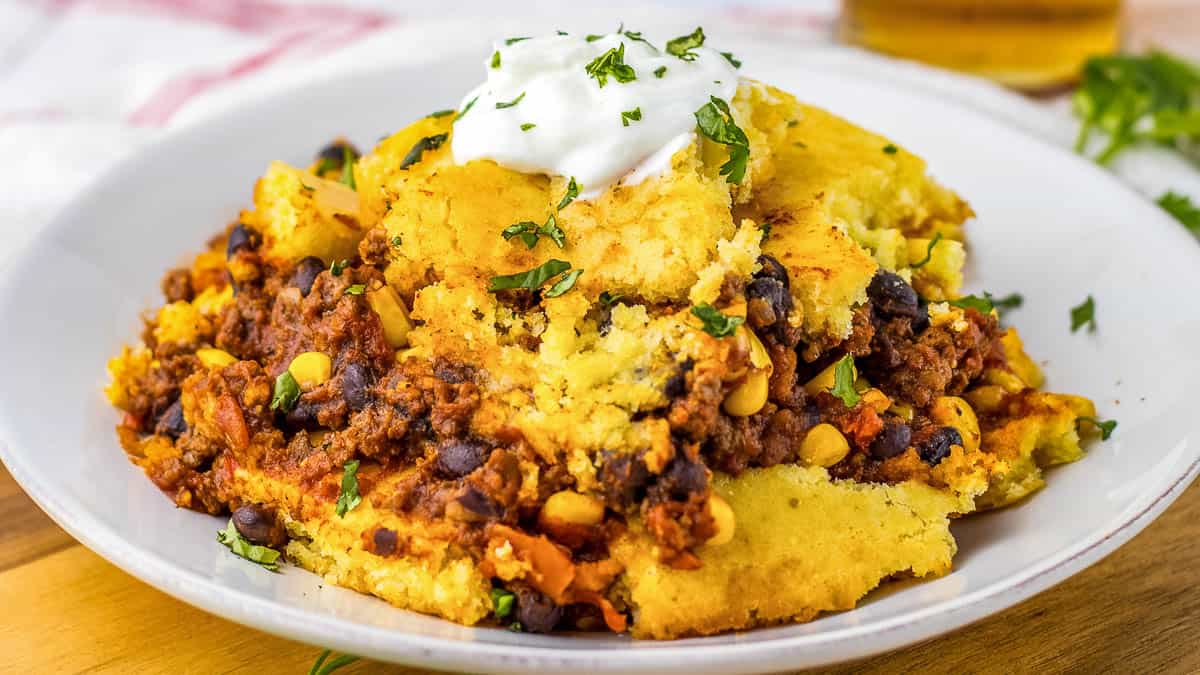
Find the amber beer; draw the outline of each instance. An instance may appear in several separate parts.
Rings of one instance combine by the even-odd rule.
[[[840,31],[844,41],[884,53],[985,76],[1026,91],[1050,90],[1073,82],[1083,61],[1093,55],[1113,53],[1120,41],[1120,0],[844,0]]]

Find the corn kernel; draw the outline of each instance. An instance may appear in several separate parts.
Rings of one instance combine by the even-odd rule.
[[[773,367],[772,361],[768,351],[753,331],[743,325],[741,329],[748,343],[749,351],[749,358],[752,367],[758,369],[769,369]]]
[[[740,417],[749,416],[761,410],[767,401],[769,390],[769,372],[762,370],[754,370],[747,374],[745,380],[731,391],[726,397],[723,404],[725,412],[730,415]]]
[[[946,426],[954,427],[960,434],[963,439],[963,446],[966,451],[971,452],[978,450],[980,445],[981,435],[977,418],[973,409],[966,401],[959,397],[946,396],[937,398],[930,410],[930,417],[937,422]]]
[[[213,348],[201,348],[196,350],[195,354],[204,366],[211,368],[218,368],[237,363],[238,359],[224,350]]]
[[[736,527],[736,520],[734,512],[728,502],[718,495],[712,493],[707,504],[709,514],[713,517],[717,532],[704,543],[709,546],[719,546],[727,544],[733,539]]]
[[[908,422],[912,421],[914,417],[914,410],[912,406],[905,403],[893,402],[888,411],[892,414]]]
[[[322,352],[304,352],[294,358],[288,366],[288,370],[302,390],[307,391],[319,386],[330,379],[332,368],[331,358]]]
[[[883,392],[876,388],[868,388],[862,394],[862,401],[877,413],[881,414],[887,411],[892,405],[891,399]]]
[[[392,347],[397,349],[408,344],[407,336],[413,327],[403,302],[393,288],[386,284],[382,287],[366,292],[366,298],[367,302],[379,317],[383,326],[385,338]]]
[[[984,412],[994,412],[999,410],[1008,394],[1005,387],[993,384],[994,385],[984,385],[964,394],[964,396],[973,407]]]
[[[810,395],[815,395],[822,391],[829,391],[833,389],[836,381],[836,368],[839,362],[834,362],[827,367],[807,382],[804,386],[805,391]],[[859,378],[856,366],[853,373],[856,381]]]
[[[800,458],[805,464],[826,467],[832,466],[842,460],[849,452],[849,445],[847,439],[836,427],[828,423],[821,423],[810,429],[802,441],[800,448]]]
[[[597,498],[569,490],[565,490],[552,494],[542,507],[540,518],[553,522],[566,523],[586,526],[595,525],[603,521],[605,508],[603,502]]]

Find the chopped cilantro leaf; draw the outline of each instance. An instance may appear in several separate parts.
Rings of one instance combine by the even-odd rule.
[[[493,606],[493,612],[497,619],[503,619],[508,617],[513,611],[515,602],[515,595],[509,591],[499,588],[493,588],[491,591],[491,598]]]
[[[1093,297],[1089,294],[1086,300],[1079,305],[1072,308],[1070,312],[1071,322],[1071,332],[1075,333],[1082,327],[1087,326],[1090,333],[1096,331],[1095,312],[1095,303]]]
[[[353,296],[361,295],[365,292],[366,286],[365,284],[353,284],[348,286],[344,292],[344,295],[355,295]]]
[[[496,69],[500,68],[501,62],[501,57],[500,53],[497,49],[491,57],[490,66],[492,69]]]
[[[702,27],[698,27],[690,34],[675,38],[667,42],[666,47],[667,53],[677,57],[685,61],[693,61],[698,55],[690,50],[700,47],[705,43],[705,36]]]
[[[729,150],[729,160],[720,167],[720,175],[727,176],[727,183],[740,183],[744,177],[749,156],[749,141],[743,130],[736,123],[726,101],[710,95],[710,101],[694,113],[700,131],[707,137],[715,142],[726,145]]]
[[[558,204],[556,208],[560,211],[570,204],[578,197],[580,190],[578,185],[574,177],[570,177],[565,194]]]
[[[770,235],[773,225],[769,222],[762,222],[759,226],[762,233],[760,245],[765,244]]]
[[[856,370],[853,356],[846,353],[837,363],[835,367],[835,382],[831,393],[841,399],[844,405],[849,408],[854,406],[860,401],[861,397],[853,386],[856,379]]]
[[[348,146],[343,146],[343,162],[342,175],[340,179],[341,183],[346,185],[356,191],[356,184],[353,172],[353,167],[355,160],[353,151]]]
[[[331,654],[331,650],[326,649],[321,654],[311,668],[308,675],[329,675],[338,670],[359,660],[359,657],[348,654],[341,654],[326,662]]]
[[[603,88],[607,83],[609,75],[620,83],[626,83],[636,79],[636,73],[632,67],[624,63],[625,46],[622,42],[618,48],[611,48],[585,66],[585,70],[589,76],[597,80],[599,87]]]
[[[799,121],[796,119],[790,119],[786,124],[787,128],[792,128],[798,125]]]
[[[360,493],[356,474],[360,463],[357,459],[346,462],[343,467],[343,474],[340,491],[335,508],[338,517],[344,517],[347,512],[353,509],[361,503],[362,499]]]
[[[573,288],[576,282],[584,270],[580,269],[576,269],[569,272],[556,282],[544,293],[544,297],[551,298],[558,297],[564,294]]]
[[[340,276],[349,263],[350,262],[344,259],[339,261],[334,259],[330,266],[329,271],[332,276]]]
[[[539,266],[527,271],[509,275],[491,277],[488,292],[494,292],[503,290],[522,289],[536,290],[542,286],[550,279],[570,269],[571,263],[555,259],[551,259]]]
[[[886,154],[893,155],[898,152],[898,147],[890,143],[884,146],[883,151]]]
[[[300,386],[290,372],[285,370],[276,377],[274,384],[273,395],[270,405],[271,410],[279,410],[285,413],[290,412],[295,406],[301,394]]]
[[[402,244],[402,238],[398,235],[391,238],[390,243],[392,247],[400,247]]]
[[[505,109],[514,107],[521,102],[521,100],[525,97],[526,93],[522,92],[521,94],[511,101],[507,102],[498,102],[494,105],[496,109]]]
[[[431,136],[425,137],[417,141],[401,161],[399,168],[403,170],[407,169],[412,165],[420,161],[426,151],[435,150],[440,147],[448,139],[448,134],[444,133]]]
[[[281,555],[280,551],[264,546],[252,544],[239,533],[231,517],[228,522],[226,528],[217,532],[217,541],[226,546],[235,554],[257,564],[266,569],[272,571],[278,571],[278,560]]]
[[[507,241],[515,237],[519,238],[530,250],[535,247],[541,236],[547,236],[560,248],[565,248],[565,234],[558,224],[555,215],[550,213],[545,224],[539,226],[532,221],[522,221],[509,226],[502,230],[502,237]]]
[[[982,314],[986,314],[992,311],[994,307],[992,300],[986,293],[983,297],[972,295],[968,295],[957,299],[949,300],[947,304],[963,309],[974,309]]]
[[[1195,234],[1200,235],[1200,206],[1194,205],[1188,196],[1169,191],[1157,200],[1157,204],[1169,213],[1187,228]]]
[[[1021,307],[1023,303],[1023,296],[1017,293],[1013,293],[1000,298],[994,298],[989,294],[984,294],[992,303],[997,312],[1001,312],[1007,309],[1015,309]]]
[[[590,34],[585,37],[586,42],[592,42],[597,41],[605,37],[605,34]]]
[[[471,99],[463,108],[457,115],[454,121],[456,122],[467,114],[471,108],[475,105],[479,97],[477,96]]]
[[[606,290],[601,293],[598,299],[601,304],[606,307],[611,307],[626,295],[622,293],[612,293]]]
[[[668,69],[667,66],[660,66],[653,71],[655,77],[660,79],[664,76]]]
[[[536,127],[537,125],[534,123],[524,123],[519,126],[522,131],[527,131]]]
[[[512,37],[514,38],[509,38],[505,40],[505,45],[510,46],[516,43],[527,40],[532,39],[529,37]]]
[[[742,62],[736,58],[734,56],[731,52],[719,52],[730,64],[736,68],[740,68],[742,66]]]
[[[1098,429],[1101,435],[1101,441],[1107,441],[1111,436],[1118,424],[1117,420],[1101,420],[1096,417],[1084,416],[1076,418],[1076,426],[1077,432],[1081,430],[1081,423],[1087,423]]]
[[[429,114],[429,117],[434,118],[439,118],[455,113],[455,110],[451,109],[442,109]]]
[[[642,114],[639,107],[634,108],[633,110],[626,111],[622,111],[621,114],[622,125],[626,127],[629,126],[629,121],[640,121],[642,118]]]
[[[702,321],[702,329],[711,336],[720,338],[732,335],[744,321],[744,317],[726,315],[707,303],[691,307],[691,313]]]
[[[932,258],[932,252],[935,247],[942,239],[943,235],[939,232],[931,239],[927,246],[925,257],[921,260],[910,265],[911,269],[918,269],[924,266],[930,262]]]

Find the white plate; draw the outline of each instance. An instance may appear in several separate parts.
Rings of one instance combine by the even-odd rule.
[[[302,165],[323,142],[343,132],[364,146],[422,114],[452,105],[479,77],[479,54],[311,84],[179,132],[119,167],[61,213],[0,282],[1,352],[7,356],[0,401],[0,456],[23,487],[64,529],[122,568],[168,593],[227,618],[291,638],[381,659],[478,672],[623,671],[697,673],[794,669],[868,655],[940,634],[1025,599],[1091,564],[1141,530],[1186,487],[1199,468],[1193,393],[1200,369],[1193,347],[1200,330],[1200,305],[1188,294],[1200,287],[1200,248],[1178,225],[1094,165],[963,107],[890,83],[884,70],[874,76],[827,61],[797,62],[794,52],[734,44],[755,75],[889,135],[928,159],[933,173],[966,196],[981,215],[971,227],[970,287],[1002,293],[1021,291],[1027,303],[1010,317],[1021,328],[1031,353],[1046,361],[1050,388],[1093,396],[1104,416],[1120,419],[1118,434],[1079,463],[1053,471],[1048,489],[1021,506],[955,523],[960,549],[952,575],[873,596],[853,611],[825,616],[808,624],[669,643],[633,642],[617,636],[534,636],[465,627],[395,609],[377,600],[329,585],[295,567],[274,575],[234,557],[214,541],[220,520],[175,508],[122,455],[112,431],[117,417],[101,396],[105,361],[139,331],[138,313],[159,301],[156,283],[165,268],[183,259],[249,202],[252,183],[272,158]],[[1098,333],[1069,334],[1067,310],[1090,294],[1096,298]]]

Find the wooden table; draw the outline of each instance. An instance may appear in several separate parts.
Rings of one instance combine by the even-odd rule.
[[[186,605],[132,578],[74,541],[37,508],[0,465],[0,605],[5,615],[0,627],[0,672],[226,673],[305,673],[321,650],[248,629]],[[1200,486],[1198,482],[1142,534],[1100,563],[1023,604],[947,636],[870,660],[822,671],[830,674],[916,672],[1077,672],[1200,673]],[[410,673],[422,671],[361,661],[339,673]]]

